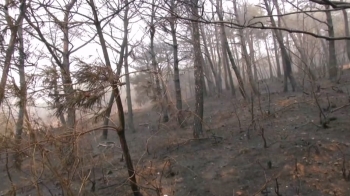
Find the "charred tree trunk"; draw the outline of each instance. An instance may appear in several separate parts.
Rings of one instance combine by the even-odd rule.
[[[124,63],[125,73],[126,91],[127,106],[128,110],[128,126],[129,130],[134,131],[135,131],[133,117],[133,110],[132,105],[131,90],[130,79],[129,72],[128,55],[128,45],[126,45],[125,50]]]
[[[250,57],[251,63],[254,73],[254,83],[258,81],[258,73],[257,66],[255,60],[255,54],[253,41],[253,37],[251,34],[250,39],[248,36],[248,44],[250,52]]]
[[[284,77],[289,79],[290,82],[292,87],[292,90],[295,91],[296,86],[296,82],[292,73],[292,70],[291,59],[289,55],[285,46],[284,46],[282,34],[281,32],[274,29],[274,31],[277,41],[279,44],[281,51],[284,67],[284,72],[285,76]],[[264,0],[265,6],[269,16],[270,16],[270,20],[272,27],[276,28],[277,26],[275,21],[272,15],[272,12],[270,6],[267,1],[268,0]],[[286,82],[285,81],[284,90],[285,92],[288,91]]]
[[[280,78],[281,78],[282,74],[281,71],[281,67],[279,58],[279,54],[277,45],[276,38],[275,36],[271,36],[273,37],[274,51],[276,60],[276,64],[277,70],[276,68],[277,73],[277,77]]]
[[[246,94],[244,87],[243,81],[241,77],[240,73],[235,63],[232,52],[231,52],[227,38],[224,26],[224,23],[220,23],[220,26],[222,38],[223,43],[226,48],[226,52],[227,52],[232,67],[236,75],[238,82],[240,91],[242,96],[245,98],[247,97]],[[217,4],[219,7],[219,9],[217,9],[217,14],[218,16],[220,21],[223,22],[222,9],[222,5],[219,0],[217,0]]]
[[[159,104],[161,108],[162,114],[162,122],[167,122],[169,119],[167,112],[167,110],[165,109],[164,98],[163,100],[160,84],[160,71],[158,67],[158,64],[156,60],[156,55],[154,49],[154,41],[156,29],[154,19],[155,21],[155,16],[156,6],[154,0],[153,0],[152,7],[151,19],[150,28],[150,50],[152,61],[152,65],[153,71],[155,75],[155,95],[157,104]]]
[[[104,119],[104,123],[103,124],[105,128],[103,130],[102,135],[102,139],[106,140],[108,137],[108,127],[110,120],[111,111],[114,103],[114,95],[115,94],[111,93],[106,110]]]
[[[259,95],[259,92],[256,86],[255,82],[253,78],[253,72],[252,74],[253,65],[251,64],[251,60],[249,57],[248,51],[247,50],[246,43],[247,43],[245,35],[243,31],[243,29],[238,29],[241,41],[241,47],[244,59],[245,59],[246,65],[246,69],[248,77],[249,82],[252,90],[255,95]],[[235,12],[235,13],[238,13],[237,2],[235,0],[233,1],[234,5],[233,4]],[[236,18],[239,23],[240,20],[239,16],[240,15],[236,14]]]
[[[228,58],[226,48],[222,43],[223,62],[223,65],[227,71],[227,73],[229,81],[231,91],[231,95],[233,96],[237,95],[235,93],[235,90],[233,80],[232,74],[229,66]],[[223,43],[225,42],[220,42]]]
[[[128,15],[129,11],[128,0],[126,0],[125,3],[128,6],[125,6],[123,22],[124,32],[123,39],[122,43],[120,47],[119,58],[117,65],[117,75],[120,75],[124,61],[125,60],[127,60],[128,52],[126,50],[128,43],[128,32],[129,20]],[[108,135],[108,125],[110,121],[110,119],[115,97],[116,94],[112,91],[109,99],[103,123],[103,126],[106,127],[103,131],[102,133],[102,137],[103,139],[107,139]],[[127,80],[129,80],[129,72],[128,68],[125,67],[126,79]],[[129,89],[130,87],[130,81],[126,81],[126,85],[128,85],[129,85]],[[129,129],[132,125],[131,129],[133,128],[133,124],[131,125],[129,124],[130,122],[128,121]],[[127,87],[126,91],[127,95],[127,100],[128,98],[128,86]],[[130,116],[129,111],[129,104],[128,107],[128,113]],[[125,66],[128,66],[126,61]],[[131,106],[131,111],[132,111],[132,104]],[[131,95],[130,98],[131,100]],[[132,112],[131,113],[133,116]]]
[[[265,39],[264,43],[265,41],[265,47],[267,54],[268,61],[269,67],[270,79],[273,79],[274,76],[273,75],[272,64],[270,56],[270,54],[267,42]]]
[[[347,10],[345,9],[342,10],[344,18],[345,35],[346,37],[350,37],[349,23],[348,18]],[[346,48],[348,60],[350,61],[350,41],[348,38],[346,41]]]
[[[103,53],[104,58],[106,65],[109,70],[109,81],[112,88],[116,103],[118,111],[118,116],[120,124],[116,129],[118,134],[121,146],[125,159],[129,177],[131,188],[135,196],[142,196],[136,181],[135,172],[129,151],[127,143],[125,136],[125,119],[122,102],[120,95],[119,86],[120,81],[119,80],[120,75],[112,73],[111,63],[109,57],[105,40],[103,34],[102,30],[101,23],[98,18],[97,8],[96,8],[93,0],[89,0],[89,4],[94,17],[94,22],[97,32]],[[119,67],[117,72],[121,71],[121,67]]]
[[[25,75],[25,59],[26,55],[24,50],[23,29],[23,24],[22,20],[18,27],[18,36],[19,48],[18,46],[19,52],[19,64],[17,65],[19,72],[20,81],[19,94],[19,107],[18,118],[16,122],[15,138],[17,146],[18,148],[21,143],[24,122],[25,112],[27,104],[27,87]],[[15,152],[14,156],[15,164],[16,169],[20,169],[21,167],[22,160],[21,159],[20,153],[16,152]]]
[[[7,81],[8,75],[11,65],[12,56],[14,52],[17,37],[18,25],[22,23],[24,15],[25,15],[26,7],[26,2],[25,0],[21,0],[20,8],[20,12],[18,17],[16,21],[13,22],[12,18],[8,12],[9,11],[8,7],[9,7],[12,1],[8,0],[6,0],[4,7],[7,9],[4,9],[4,13],[7,24],[10,30],[10,40],[7,48],[5,54],[4,66],[2,72],[2,76],[0,82],[0,105],[1,105],[4,99],[5,95],[5,88]]]
[[[215,82],[218,95],[219,93],[220,95],[220,91],[219,88],[221,88],[217,85],[219,84],[217,74],[215,69],[214,68],[213,62],[210,56],[210,55],[207,42],[206,34],[202,25],[201,26],[201,33],[204,46],[205,53],[207,61],[213,74],[213,75]]]
[[[227,85],[227,80],[225,80],[225,76],[223,79],[222,76],[222,66],[223,68],[222,63],[223,65],[222,60],[221,56],[222,57],[220,53],[218,37],[217,32],[218,32],[216,27],[215,26],[215,31],[216,31],[215,35],[216,39],[216,50],[218,61],[217,60],[218,76],[218,80],[220,80],[221,88],[220,86],[221,90],[223,88],[222,85],[223,85],[222,82],[224,79],[225,89],[227,89],[228,83]],[[226,73],[224,69],[224,74]],[[225,67],[224,68],[225,70]]]
[[[329,79],[334,80],[337,78],[337,61],[336,56],[335,41],[333,40],[328,40],[329,46],[329,60],[328,67]],[[329,37],[333,38],[335,34],[334,32],[334,28],[331,14],[330,7],[331,6],[327,5],[325,7],[327,11],[326,12],[326,18],[328,29]]]
[[[179,69],[178,49],[178,45],[176,33],[176,16],[174,15],[176,6],[175,4],[175,0],[171,0],[170,10],[172,14],[172,18],[169,20],[171,31],[173,48],[174,68],[174,81],[175,93],[176,101],[177,117],[177,121],[180,126],[182,126],[183,122],[182,108],[182,100],[181,87]]]
[[[194,138],[199,138],[200,135],[203,134],[202,126],[202,122],[204,110],[203,106],[204,102],[203,97],[203,73],[202,58],[200,40],[200,36],[199,25],[196,21],[200,18],[198,14],[198,0],[191,0],[190,3],[190,9],[192,21],[191,23],[192,31],[192,40],[194,51],[194,66],[195,88],[195,111],[193,129],[193,134]]]

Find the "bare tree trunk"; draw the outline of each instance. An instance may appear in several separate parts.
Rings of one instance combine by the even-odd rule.
[[[292,70],[291,59],[283,43],[283,39],[282,34],[279,30],[278,32],[276,29],[274,31],[275,35],[280,47],[283,61],[284,62],[285,78],[286,79],[288,77],[292,87],[292,89],[294,92],[296,87],[296,82],[292,73]],[[269,16],[270,16],[270,20],[272,25],[272,27],[277,27],[276,23],[272,15],[272,12],[267,0],[264,0],[265,6]],[[286,81],[285,83],[284,90],[285,92],[288,91]]]
[[[4,99],[5,95],[5,87],[7,82],[8,74],[10,69],[12,57],[13,53],[14,53],[17,35],[18,27],[22,22],[25,14],[26,8],[26,0],[21,0],[20,8],[20,12],[14,24],[12,18],[8,12],[9,9],[3,9],[4,11],[5,18],[8,26],[10,30],[10,40],[8,46],[6,50],[5,55],[4,67],[2,71],[2,76],[0,82],[0,105],[1,105]],[[7,0],[5,0],[5,4],[4,7],[8,8],[12,2],[13,1]]]
[[[20,92],[19,90],[20,98],[19,111],[18,118],[16,126],[16,137],[17,139],[21,139],[22,132],[23,130],[24,116],[24,112],[26,107],[27,97],[27,88],[25,76],[25,57],[24,46],[23,35],[22,22],[18,27],[18,31],[19,49],[19,65],[18,65],[20,81]]]
[[[215,84],[212,79],[212,76],[209,69],[208,60],[207,62],[204,58],[202,54],[203,64],[204,79],[207,81],[208,89],[207,95],[210,96],[213,94],[215,94],[215,88],[214,84]]]
[[[216,85],[218,96],[219,97],[220,97],[222,93],[222,89],[221,72],[220,65],[217,64],[215,53],[215,49],[214,45],[212,41],[213,40],[209,38],[208,41],[209,41],[210,51],[210,56],[209,56],[212,60],[213,67],[213,71],[215,71],[215,77]]]
[[[63,107],[62,103],[60,103],[60,99],[58,87],[58,82],[59,74],[57,72],[56,65],[51,59],[51,63],[52,65],[54,70],[54,74],[52,80],[52,84],[54,93],[53,98],[54,96],[54,108],[56,108],[56,110]],[[58,117],[60,121],[61,125],[62,126],[66,126],[66,122],[65,117],[63,112],[61,112],[60,114],[59,112],[59,117]]]
[[[203,64],[202,67],[203,75],[202,82],[203,80],[203,96],[206,97],[208,96],[208,94],[206,82],[205,76],[204,72],[205,66],[203,66],[204,65],[202,56],[201,54],[201,59]]]
[[[281,71],[281,67],[279,57],[278,49],[277,45],[276,38],[275,36],[272,36],[273,38],[274,49],[276,61],[277,73],[277,77],[280,78],[281,78],[282,74]]]
[[[47,11],[50,16],[54,18],[55,23],[60,29],[62,31],[63,37],[62,39],[63,45],[62,51],[54,47],[47,41],[42,32],[40,26],[39,21],[33,16],[29,17],[25,15],[24,16],[29,25],[38,33],[38,38],[44,43],[50,54],[53,58],[58,66],[59,66],[63,83],[63,90],[65,95],[67,111],[66,127],[70,132],[74,132],[75,124],[75,109],[70,102],[75,99],[74,90],[71,77],[70,68],[70,61],[69,59],[72,52],[69,49],[70,42],[69,33],[70,26],[69,26],[71,10],[76,2],[78,0],[71,0],[65,5],[64,16],[63,21],[60,20],[51,13]],[[62,53],[62,57],[59,57],[56,52]],[[30,19],[33,18],[36,24],[36,26]],[[31,12],[35,12],[32,9]],[[62,62],[60,58],[63,58]],[[29,8],[33,9],[32,7]]]
[[[230,69],[228,61],[229,61],[228,58],[226,48],[223,43],[225,42],[221,42],[222,44],[223,61],[223,65],[227,71],[227,73],[229,81],[231,91],[231,95],[234,96],[235,96],[235,90],[233,80],[232,74]]]
[[[177,117],[177,121],[180,126],[182,126],[183,122],[182,108],[182,101],[181,86],[179,73],[179,69],[178,48],[178,44],[177,40],[176,31],[175,17],[173,14],[172,17],[169,21],[171,30],[171,31],[173,46],[174,69],[174,79],[175,93],[176,101]],[[171,5],[170,10],[172,14],[175,12],[176,5],[175,4],[175,0],[171,0]]]
[[[191,24],[192,28],[192,40],[194,51],[194,66],[195,88],[195,111],[193,129],[193,134],[194,138],[199,138],[200,135],[203,134],[202,126],[202,122],[204,110],[203,106],[204,102],[203,95],[203,74],[202,57],[200,41],[200,34],[199,25],[196,21],[200,18],[198,14],[198,0],[192,0],[188,3],[190,3],[191,15],[192,20]]]
[[[224,71],[223,69],[224,73],[225,86],[225,90],[227,91],[230,90],[230,86],[228,80],[228,72],[227,67],[224,63],[225,59],[224,61],[224,55],[226,55],[222,53],[224,52],[221,52],[222,56],[222,64]]]
[[[63,60],[62,62],[63,70],[61,69],[62,78],[64,91],[67,96],[67,100],[74,100],[74,91],[71,77],[70,66],[70,62],[69,55],[70,57],[69,46],[70,43],[69,38],[69,29],[68,25],[69,21],[68,17],[69,17],[71,7],[72,7],[75,2],[75,0],[73,0],[70,5],[71,5],[69,10],[65,14],[64,20],[64,24],[62,25],[63,39],[63,52],[62,56]],[[66,126],[73,131],[74,131],[75,123],[76,119],[75,110],[74,106],[69,106],[72,104],[68,104],[67,117]]]
[[[113,74],[105,40],[103,34],[102,30],[101,23],[98,18],[98,14],[93,0],[89,0],[89,4],[94,17],[94,22],[97,32],[103,53],[104,58],[106,65],[110,70],[109,75],[109,81],[112,88],[118,110],[118,116],[120,124],[116,129],[118,134],[125,159],[129,177],[131,188],[135,196],[140,196],[142,195],[139,190],[139,188],[136,181],[135,172],[129,151],[127,143],[125,136],[125,119],[122,102],[120,95],[118,83],[119,83],[119,74]],[[121,67],[119,67],[117,72],[121,70]]]
[[[24,116],[26,108],[27,102],[27,87],[25,75],[25,57],[26,55],[24,50],[23,29],[23,20],[22,20],[18,27],[18,36],[19,48],[18,46],[19,52],[19,65],[17,65],[19,72],[20,81],[19,94],[19,107],[18,118],[16,124],[15,136],[16,144],[19,146],[21,142],[22,138],[23,127],[24,121]],[[21,167],[21,160],[20,153],[16,152],[14,153],[15,167],[18,169],[22,168]]]
[[[254,82],[258,81],[258,75],[257,66],[255,62],[255,54],[253,41],[253,37],[251,34],[249,38],[248,36],[248,44],[250,52],[250,57],[251,63],[254,73]]]
[[[131,93],[130,78],[129,73],[128,56],[128,45],[126,45],[125,50],[124,63],[125,73],[126,91],[126,95],[128,111],[128,126],[129,130],[135,131],[133,117],[133,113],[132,102]]]
[[[216,48],[218,59],[218,68],[220,71],[220,73],[221,73],[221,66],[223,63],[222,54],[220,52],[219,31],[216,25],[215,27],[215,32],[216,44]],[[223,79],[225,84],[225,89],[228,90],[229,86],[229,85],[227,81],[227,70],[226,66],[223,66],[224,76],[222,79],[222,75],[220,74],[221,82],[222,80]]]
[[[329,79],[333,80],[336,79],[337,75],[337,62],[335,48],[335,41],[333,40],[328,40],[329,46],[329,60],[328,67]],[[329,38],[330,37],[334,37],[334,28],[331,14],[329,5],[326,5],[325,7],[327,11],[326,12],[326,18],[328,29]]]
[[[102,139],[106,140],[108,137],[108,127],[110,120],[111,111],[114,103],[114,95],[115,94],[111,93],[106,110],[104,119],[104,123],[103,124],[105,128],[103,130],[102,135]]]
[[[270,56],[269,48],[268,47],[267,41],[265,38],[264,44],[265,42],[265,47],[267,54],[267,55],[269,66],[270,79],[273,79],[273,75],[272,64]]]
[[[350,37],[349,23],[348,18],[347,10],[345,9],[342,10],[344,18],[345,35],[346,37]],[[348,38],[346,41],[346,48],[348,60],[350,61],[350,41]]]
[[[234,59],[228,43],[228,42],[224,26],[224,23],[221,23],[220,24],[222,38],[222,42],[223,41],[226,48],[226,51],[229,57],[229,59],[231,63],[231,65],[236,75],[238,81],[239,87],[241,94],[245,99],[246,97],[246,93],[245,91],[243,82],[239,71],[234,61]],[[221,22],[223,21],[222,11],[222,2],[221,4],[219,0],[217,0],[217,4],[219,7],[219,9],[217,9],[217,14]]]
[[[156,30],[154,21],[155,17],[156,6],[154,0],[152,2],[151,24],[150,22],[150,49],[152,61],[152,65],[155,76],[155,95],[157,103],[160,105],[162,113],[162,122],[167,122],[169,118],[167,113],[162,95],[160,84],[160,72],[157,61],[156,60],[156,55],[154,49],[154,39]]]
[[[228,80],[228,73],[227,66],[223,63],[225,63],[224,56],[226,54],[222,53],[225,52],[221,50],[221,54],[220,51],[220,44],[223,45],[222,41],[223,41],[222,37],[221,40],[220,40],[219,35],[219,30],[217,26],[215,26],[215,35],[217,51],[218,59],[218,63],[220,71],[221,73],[221,67],[222,65],[224,77],[222,78],[223,77],[219,77],[224,80],[225,86],[225,91],[230,90],[230,88]],[[220,30],[221,32],[221,27]],[[220,43],[219,40],[221,41]]]
[[[244,83],[246,80],[245,76],[244,67],[245,67],[244,62],[243,62],[239,60],[239,56],[237,46],[237,44],[234,44],[234,48],[233,49],[235,53],[235,56],[237,60],[237,68],[240,73],[242,77]]]
[[[247,43],[245,35],[243,31],[243,29],[238,29],[241,41],[241,46],[242,52],[246,62],[247,67],[246,68],[247,73],[249,82],[252,90],[255,95],[259,95],[259,92],[254,81],[253,76],[252,70],[253,66],[251,63],[251,59],[250,59],[247,51],[246,44]],[[237,3],[236,0],[233,1],[235,13],[238,13]],[[240,21],[239,14],[236,14],[236,18],[238,22]]]
[[[206,54],[206,58],[207,60],[214,77],[216,86],[218,93],[219,95],[220,93],[219,87],[220,88],[218,85],[219,83],[216,71],[215,71],[213,63],[211,59],[208,47],[207,41],[206,34],[204,30],[203,25],[201,25],[200,28],[203,42],[204,46],[205,54]]]
[[[129,4],[128,0],[126,0],[125,3],[126,6],[125,6],[123,22],[124,32],[123,39],[122,43],[120,47],[119,58],[117,65],[117,75],[120,75],[124,61],[124,57],[127,52],[125,52],[126,46],[127,48],[128,34],[128,23],[129,25],[128,13],[129,9],[128,2]],[[103,126],[105,127],[102,134],[102,138],[106,140],[108,136],[108,126],[110,121],[110,117],[112,109],[114,102],[115,97],[113,91],[110,96],[110,97],[107,108],[106,109]],[[130,86],[130,82],[128,83],[127,81],[127,85],[129,84]],[[128,73],[127,76],[129,76]]]

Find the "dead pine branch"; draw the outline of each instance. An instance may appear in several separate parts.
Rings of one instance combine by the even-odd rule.
[[[267,144],[265,136],[265,132],[264,128],[259,129],[261,130],[261,136],[263,140],[264,146],[264,148],[267,148]]]
[[[278,182],[278,178],[276,178],[275,181],[276,187],[275,188],[275,192],[277,196],[282,196],[281,192],[280,194],[279,186],[280,184]]]

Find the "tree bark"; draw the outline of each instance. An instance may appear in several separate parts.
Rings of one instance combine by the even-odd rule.
[[[19,50],[19,65],[18,65],[20,81],[19,98],[20,99],[19,104],[19,110],[18,119],[16,125],[16,139],[21,139],[22,132],[23,130],[24,116],[24,112],[26,107],[27,93],[25,75],[25,54],[24,49],[23,32],[22,23],[18,26],[18,30]]]
[[[199,25],[196,21],[200,18],[198,12],[198,0],[191,0],[190,3],[191,15],[192,23],[191,21],[192,33],[192,41],[194,52],[194,66],[195,88],[195,111],[193,129],[193,137],[195,138],[199,138],[199,136],[203,134],[202,126],[202,122],[204,110],[203,106],[204,102],[203,95],[203,74],[202,57],[200,41],[200,36]]]
[[[274,76],[273,75],[272,63],[271,60],[268,46],[266,38],[264,42],[265,43],[265,47],[267,54],[268,61],[269,67],[270,79],[273,79]]]
[[[345,35],[346,37],[350,37],[349,23],[348,18],[347,10],[343,9],[342,11],[343,13],[344,19]],[[346,41],[346,48],[348,60],[350,61],[350,41],[348,38]]]
[[[61,23],[61,29],[63,33],[63,49],[62,58],[63,58],[61,71],[64,91],[67,96],[67,100],[74,100],[74,91],[71,77],[70,66],[70,60],[69,43],[70,45],[69,36],[69,25],[68,27],[69,21],[70,11],[75,3],[76,1],[77,0],[73,0],[67,4],[64,16],[63,23]],[[68,104],[67,117],[66,123],[67,127],[68,128],[72,131],[74,130],[76,118],[74,105],[72,107],[71,104]]]
[[[128,13],[129,9],[128,2],[129,4],[128,0],[126,0],[125,3],[126,6],[125,6],[123,22],[123,26],[124,30],[123,39],[122,43],[120,47],[119,58],[117,65],[117,75],[120,75],[124,61],[124,57],[126,53],[125,50],[127,46],[128,36],[128,23],[129,25]],[[112,92],[109,100],[104,119],[104,123],[103,126],[106,127],[103,131],[102,136],[102,138],[106,140],[108,136],[108,126],[110,121],[110,117],[113,105],[114,105],[114,101],[115,97],[114,98],[114,93]]]
[[[277,45],[276,38],[275,36],[272,36],[273,40],[274,48],[275,58],[276,58],[277,76],[279,78],[281,78],[282,74],[281,71],[281,67],[279,58],[279,54]]]
[[[243,29],[238,29],[241,41],[241,46],[242,52],[246,62],[247,67],[246,68],[247,73],[249,82],[252,90],[255,95],[259,95],[259,92],[257,88],[253,78],[252,69],[253,67],[251,63],[251,59],[249,57],[248,52],[246,47],[246,43],[247,43],[245,35],[243,31]],[[240,20],[238,12],[237,4],[236,0],[233,1],[234,5],[234,9],[236,14],[236,18],[239,24],[240,22]]]
[[[110,120],[111,111],[114,103],[114,95],[115,94],[111,93],[110,98],[108,102],[108,103],[105,114],[103,126],[106,127],[103,130],[102,135],[102,139],[107,140],[108,136],[108,127]]]
[[[254,73],[254,83],[257,82],[259,77],[258,78],[258,73],[257,66],[255,60],[255,54],[253,40],[254,42],[253,37],[253,35],[250,35],[250,37],[248,37],[248,44],[250,52],[250,57],[251,63]]]
[[[246,93],[244,87],[243,81],[241,77],[240,73],[235,63],[232,52],[231,52],[227,38],[224,26],[224,23],[220,23],[220,27],[222,35],[222,41],[224,42],[223,44],[225,45],[228,56],[231,63],[231,65],[236,75],[238,81],[239,87],[240,92],[244,99],[245,97],[246,99]],[[220,21],[223,22],[223,17],[221,12],[222,8],[222,6],[219,2],[219,0],[217,0],[217,5],[221,5],[217,11],[216,11]]]
[[[156,55],[154,49],[154,40],[156,29],[154,19],[155,21],[155,12],[156,6],[154,0],[152,2],[151,20],[150,27],[150,49],[152,61],[152,65],[153,71],[155,75],[155,95],[157,104],[159,104],[161,108],[162,114],[162,122],[167,122],[169,119],[167,112],[162,95],[160,84],[160,71],[158,67],[158,64],[156,60]]]
[[[173,49],[174,67],[174,82],[175,92],[176,102],[177,116],[176,114],[178,124],[182,127],[183,125],[182,105],[182,100],[181,87],[179,69],[178,49],[178,45],[176,33],[176,17],[174,14],[176,6],[175,4],[175,0],[171,0],[170,4],[170,9],[172,16],[172,17],[169,21],[170,25],[173,45],[172,44]]]
[[[286,77],[287,79],[288,77],[292,87],[292,89],[294,92],[296,87],[296,82],[292,73],[291,59],[283,43],[283,39],[282,34],[281,32],[274,29],[274,31],[277,41],[279,44],[281,51],[282,57],[284,64],[284,76],[286,81]],[[276,28],[277,26],[275,21],[272,15],[272,12],[270,6],[267,1],[268,0],[264,0],[265,6],[269,16],[270,16],[270,19],[272,27]],[[287,85],[286,83],[288,82],[285,82],[284,89],[285,92],[288,91]]]
[[[236,95],[234,86],[232,74],[229,66],[229,62],[225,45],[223,43],[225,42],[221,42],[222,44],[223,61],[223,65],[227,71],[227,73],[229,81],[231,91],[231,95],[234,96]]]
[[[334,80],[337,78],[337,61],[336,56],[335,41],[333,40],[328,40],[329,46],[329,60],[328,67],[329,79]],[[329,5],[326,5],[325,7],[327,11],[326,12],[326,18],[328,29],[329,38],[330,37],[334,37],[334,28],[331,14]]]
[[[215,69],[214,68],[213,61],[212,61],[208,47],[207,41],[206,34],[204,30],[203,25],[201,25],[200,28],[203,42],[204,46],[205,53],[207,61],[213,74],[213,75],[215,82],[218,95],[219,93],[220,95],[220,90],[218,85],[219,83],[217,74]]]
[[[1,105],[4,99],[5,95],[5,89],[7,81],[8,75],[11,65],[12,56],[14,52],[17,37],[18,25],[22,23],[24,15],[25,15],[26,7],[26,0],[21,0],[20,8],[20,12],[14,24],[13,25],[12,17],[8,14],[10,3],[13,1],[7,0],[5,2],[4,9],[4,13],[7,24],[10,30],[10,40],[8,46],[6,50],[5,55],[4,67],[2,71],[2,76],[0,82],[0,105]]]
[[[228,85],[226,78],[225,80],[225,76],[223,79],[222,77],[222,67],[221,69],[222,63],[222,57],[221,59],[222,55],[220,53],[220,49],[219,44],[220,46],[218,35],[218,30],[217,26],[213,27],[215,28],[216,47],[216,51],[218,60],[217,63],[219,72],[218,75],[218,80],[220,80],[221,88],[222,90],[222,81],[224,78],[225,88],[226,90]],[[225,70],[226,69],[224,66],[224,74],[226,73]]]
[[[124,62],[125,74],[126,90],[126,94],[128,113],[128,126],[129,130],[134,131],[135,131],[133,117],[133,111],[132,102],[131,91],[130,78],[129,73],[128,56],[128,45],[126,45],[125,50]]]
[[[89,0],[89,4],[94,17],[94,24],[96,28],[104,58],[106,66],[109,70],[109,81],[112,88],[116,103],[118,111],[118,116],[120,125],[116,128],[125,159],[129,177],[131,188],[135,196],[142,196],[138,187],[135,175],[135,171],[133,165],[125,136],[125,119],[122,102],[120,95],[119,86],[119,79],[120,75],[112,73],[111,63],[109,57],[105,40],[103,34],[101,24],[98,18],[98,14],[93,0]],[[117,73],[121,68],[119,66]]]

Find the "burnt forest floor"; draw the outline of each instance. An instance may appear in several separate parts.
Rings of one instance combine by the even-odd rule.
[[[304,195],[311,196],[332,195],[345,196],[350,195],[350,109],[349,104],[350,72],[346,72],[338,85],[322,79],[316,83],[320,85],[319,92],[312,91],[310,87],[294,92],[282,93],[282,83],[275,81],[268,81],[269,89],[251,103],[239,98],[232,98],[227,95],[205,98],[203,134],[199,139],[193,139],[192,128],[192,118],[189,112],[186,112],[187,122],[183,129],[179,127],[173,117],[166,123],[159,123],[159,115],[151,107],[134,111],[135,131],[127,130],[126,134],[132,160],[136,169],[136,176],[143,195],[209,196],[256,195],[281,195],[285,196]],[[109,131],[108,142],[100,139],[101,131],[88,132],[78,138],[77,144],[79,161],[75,162],[74,170],[67,171],[58,164],[62,159],[54,157],[56,145],[48,147],[48,143],[37,142],[36,147],[29,145],[31,151],[26,156],[22,165],[22,171],[15,170],[7,160],[12,156],[2,151],[0,165],[0,194],[11,195],[15,189],[18,195],[38,195],[38,191],[45,195],[63,195],[62,190],[64,178],[70,179],[68,185],[75,195],[132,195],[128,181],[127,170],[116,133]],[[82,132],[98,126],[90,122],[79,126]],[[194,100],[188,100],[184,105],[194,105]],[[51,157],[45,160],[42,152],[46,152]],[[40,155],[29,156],[41,151]],[[51,141],[45,136],[44,141]]]

